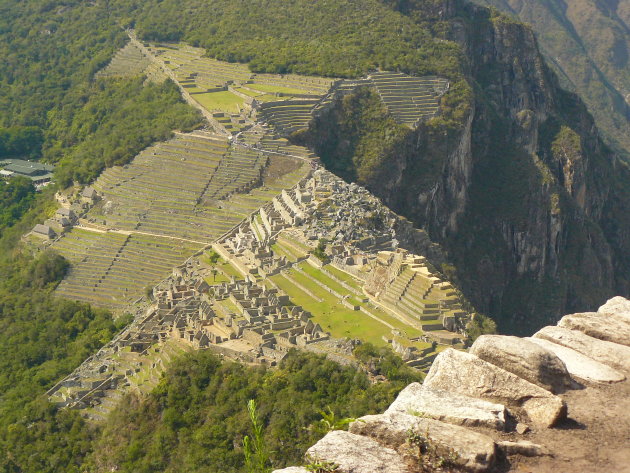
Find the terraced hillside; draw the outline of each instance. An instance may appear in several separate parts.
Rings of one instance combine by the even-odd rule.
[[[309,171],[309,162],[287,156],[288,150],[298,153],[286,140],[269,138],[259,129],[242,135],[242,141],[230,143],[225,137],[199,131],[189,134],[178,134],[171,140],[145,149],[128,166],[108,168],[93,185],[101,200],[89,210],[81,221],[83,227],[76,227],[53,243],[53,247],[70,260],[71,272],[57,289],[58,295],[116,309],[121,308],[143,296],[145,287],[154,285],[168,275],[171,269],[230,229],[286,188],[292,186]]]
[[[437,113],[439,96],[449,87],[447,81],[432,77],[418,78],[396,73],[378,72],[363,80],[347,81],[307,76],[252,73],[246,65],[222,62],[204,56],[204,50],[183,44],[143,45],[131,34],[132,41],[119,51],[99,76],[136,75],[147,71],[148,80],[158,80],[167,76],[179,83],[184,97],[202,107],[211,125],[225,135],[219,135],[203,131],[176,135],[172,140],[146,148],[130,164],[106,169],[93,185],[101,200],[82,217],[83,229],[75,229],[52,244],[72,262],[72,271],[58,289],[59,294],[113,308],[119,308],[139,298],[145,287],[152,285],[168,274],[168,270],[202,247],[207,246],[306,174],[315,155],[305,148],[292,145],[285,139],[269,133],[267,123],[278,133],[285,136],[308,127],[314,111],[330,102],[337,93],[348,93],[361,84],[375,87],[395,119],[410,126]],[[275,169],[264,178],[267,167]]]
[[[102,70],[97,73],[96,77],[104,78],[111,77],[132,77],[143,73],[151,63],[150,59],[136,46],[130,42],[116,53],[108,65]]]
[[[261,74],[253,74],[246,65],[222,62],[204,56],[204,50],[181,44],[148,45],[147,51],[170,72],[174,78],[198,104],[213,114],[215,119],[228,131],[234,133],[251,124],[252,112],[260,107],[260,120],[271,124],[284,133],[290,133],[307,126],[313,109],[330,90],[334,81],[326,78],[291,75]]]
[[[140,153],[129,166],[111,168],[105,171],[94,184],[94,188],[103,195],[102,202],[91,210],[87,216],[90,221],[109,227],[177,237],[202,243],[211,241],[241,220],[243,215],[219,209],[207,201],[222,199],[235,192],[244,192],[259,182],[267,158],[261,153],[237,146],[230,146],[225,138],[206,133],[197,132],[192,134],[178,135],[172,140],[149,148]]]
[[[387,307],[413,320],[418,321],[423,331],[431,331],[448,340],[449,333],[444,331],[444,323],[449,317],[453,318],[467,314],[461,307],[460,299],[450,284],[429,273],[425,267],[418,268],[406,267],[380,296],[380,301]]]
[[[57,289],[57,294],[71,299],[85,301],[102,307],[120,308],[132,302],[142,295],[145,287],[155,285],[177,264],[202,246],[166,238],[110,231],[99,232],[75,227],[71,232],[55,243],[54,248],[71,262],[70,272]]]
[[[431,118],[437,114],[439,104],[438,99],[448,88],[448,80],[431,76],[415,77],[400,73],[388,72],[378,72],[370,75],[370,79],[389,111],[398,122],[413,127],[419,121]]]

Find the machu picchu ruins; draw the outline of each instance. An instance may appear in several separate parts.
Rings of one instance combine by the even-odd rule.
[[[189,133],[175,132],[171,140],[157,143],[139,153],[130,164],[108,168],[90,186],[72,195],[58,195],[60,211],[38,231],[48,245],[70,260],[71,270],[56,290],[58,295],[134,315],[134,323],[48,393],[57,405],[83,409],[89,419],[101,419],[127,389],[147,390],[170,360],[169,353],[208,348],[226,357],[251,363],[276,364],[292,348],[311,350],[345,363],[353,363],[343,339],[362,338],[380,346],[391,346],[411,366],[423,370],[444,346],[462,346],[466,325],[474,315],[464,298],[436,269],[444,257],[424,232],[390,210],[364,188],[346,182],[322,168],[318,157],[309,149],[290,143],[290,133],[307,128],[311,119],[335,98],[363,85],[375,88],[396,120],[410,127],[438,113],[437,100],[448,88],[448,81],[432,77],[418,78],[383,71],[355,81],[293,75],[253,74],[245,65],[226,63],[205,57],[201,49],[181,44],[143,44],[129,31],[130,41],[96,78],[144,74],[151,80],[174,79],[185,99],[203,112],[208,127]]]

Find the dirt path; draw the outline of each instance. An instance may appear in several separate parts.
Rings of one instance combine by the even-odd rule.
[[[520,457],[513,460],[508,472],[529,473],[630,473],[630,380],[625,382],[609,385],[592,385],[580,390],[571,391],[562,395],[569,407],[569,419],[562,425],[557,428],[528,433],[523,436],[510,434],[516,441],[516,437],[546,446],[553,455],[535,458]]]

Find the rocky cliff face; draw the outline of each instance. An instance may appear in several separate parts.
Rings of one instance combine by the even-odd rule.
[[[629,200],[630,172],[601,141],[591,116],[576,95],[563,91],[539,52],[533,32],[523,25],[492,14],[485,8],[450,1],[438,3],[432,13],[435,24],[448,25],[448,37],[459,42],[466,58],[467,78],[475,97],[456,130],[442,125],[438,119],[405,134],[384,133],[380,150],[380,165],[361,173],[361,162],[345,176],[358,179],[396,211],[413,220],[449,251],[465,292],[478,309],[495,316],[504,330],[527,332],[557,318],[566,311],[592,309],[616,291],[628,295]],[[346,97],[334,109],[314,123],[312,143],[324,158],[339,155],[340,148],[350,154],[361,148],[361,136],[331,142],[329,131],[345,121],[344,108],[350,99]],[[408,15],[414,15],[413,5],[406,5]]]
[[[568,2],[560,0],[475,0],[481,4],[491,5],[531,25],[536,33],[543,51],[551,67],[557,71],[563,87],[577,92],[584,100],[595,117],[602,132],[628,152],[630,147],[630,24],[624,16],[630,9],[623,1],[575,0]]]

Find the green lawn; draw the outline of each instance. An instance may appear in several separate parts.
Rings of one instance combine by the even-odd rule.
[[[300,94],[305,94],[310,92],[306,91],[308,90],[295,88],[279,86],[267,84],[261,84],[256,83],[252,84],[247,84],[247,87],[256,90],[263,92],[270,93]]]
[[[229,263],[225,262],[226,263],[220,264],[219,263],[218,267],[223,270],[224,273],[228,276],[233,276],[237,279],[243,279],[243,277],[241,273],[234,267]]]
[[[302,262],[299,266],[305,273],[313,277],[335,291],[343,295],[349,295],[354,298],[356,298],[356,295],[347,289],[342,286],[322,272],[313,266],[306,262]]]
[[[320,324],[324,330],[330,332],[333,337],[341,338],[345,337],[356,338],[373,343],[379,346],[387,345],[382,338],[382,335],[390,336],[391,329],[359,311],[353,311],[345,307],[333,296],[297,273],[292,273],[291,277],[306,287],[323,300],[323,302],[318,302],[298,288],[281,275],[276,275],[271,278],[281,289],[287,293],[293,303],[302,307],[313,314],[313,321]]]
[[[299,266],[304,272],[318,280],[337,292],[343,295],[350,294],[349,301],[359,306],[363,306],[378,318],[400,330],[404,334],[408,337],[414,338],[422,334],[422,330],[418,327],[413,327],[403,322],[379,308],[370,306],[362,302],[352,293],[316,268],[303,261]],[[326,269],[330,268],[329,264]]]
[[[200,105],[210,111],[222,111],[230,113],[238,113],[244,102],[244,100],[231,92],[227,91],[223,91],[219,92],[210,92],[202,94],[196,94],[192,96]]]
[[[187,84],[183,84],[184,90],[185,90],[189,93],[194,94],[199,93],[203,93],[207,92],[207,89],[199,87],[195,85],[191,86]]]
[[[205,281],[210,285],[215,285],[219,284],[223,282],[230,282],[230,278],[225,275],[218,270],[217,271],[216,276],[212,274],[211,274],[205,278]]]
[[[280,255],[285,255],[291,262],[296,262],[298,258],[305,256],[305,254],[301,254],[297,252],[294,248],[282,243],[279,239],[275,244],[272,245],[272,250]]]
[[[251,97],[257,98],[265,94],[261,92],[258,92],[250,90],[240,87],[235,87],[235,90]]]
[[[358,279],[352,276],[345,272],[338,269],[331,264],[325,266],[325,269],[338,279],[360,290],[361,285]]]

